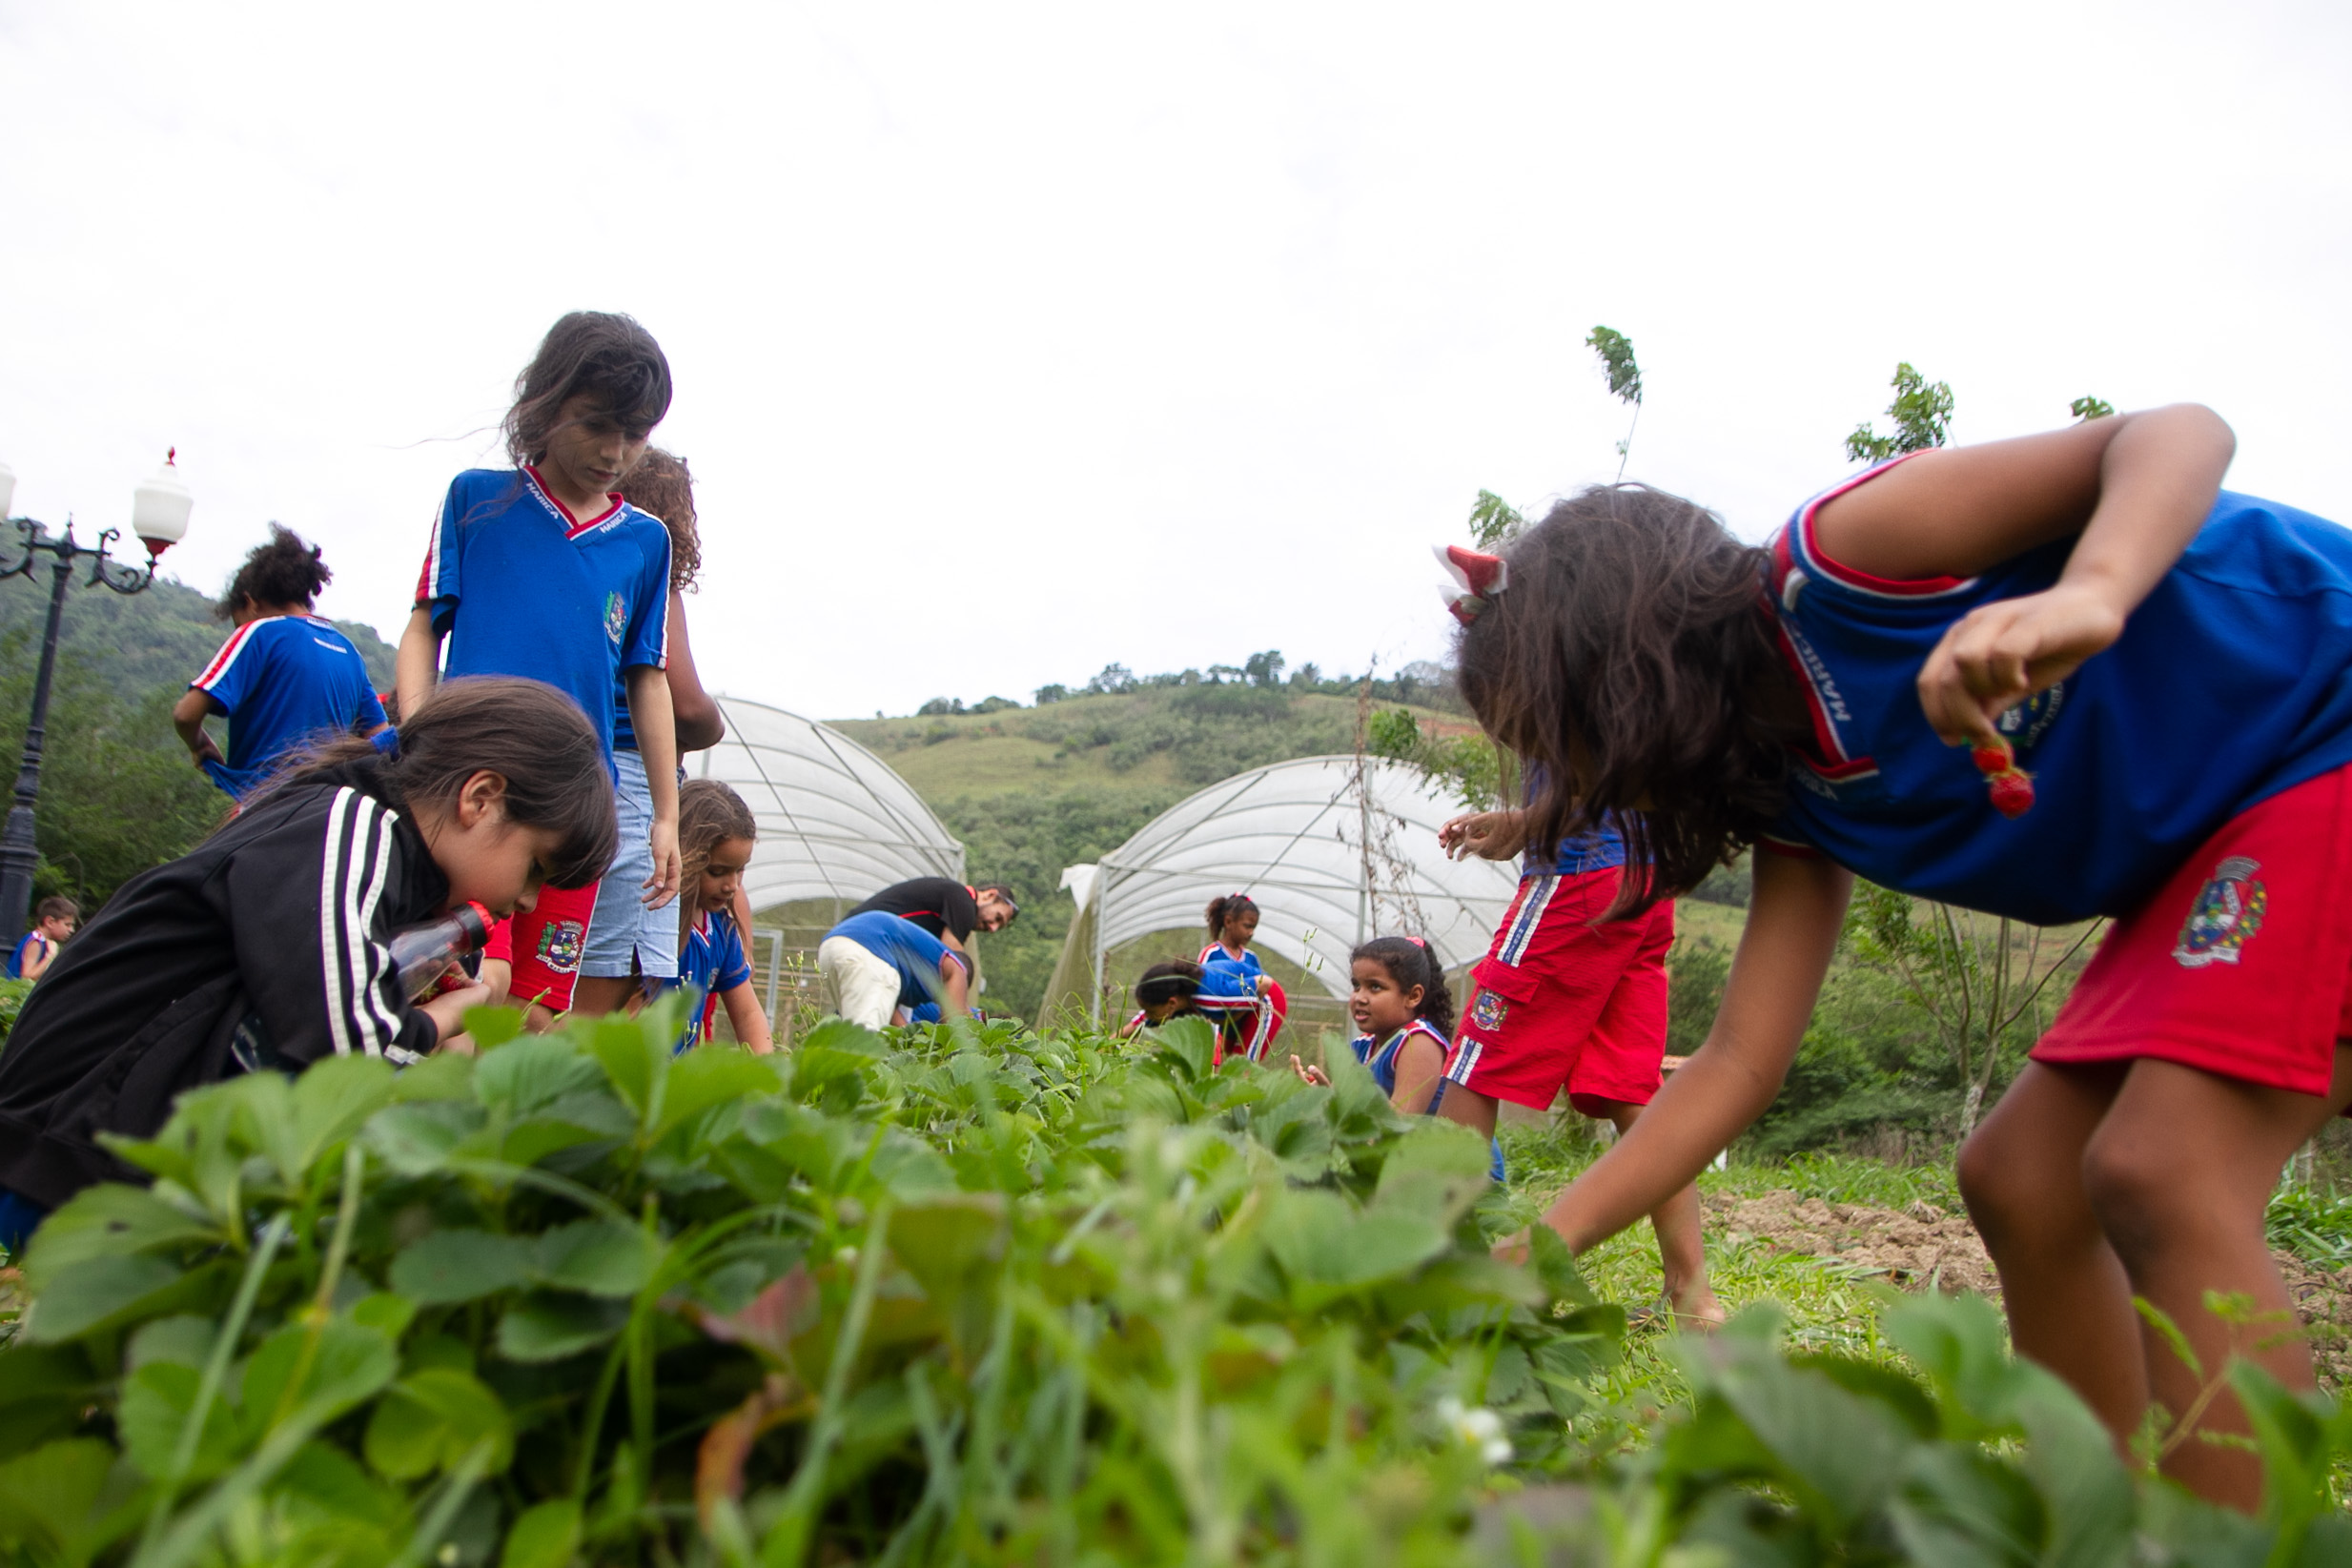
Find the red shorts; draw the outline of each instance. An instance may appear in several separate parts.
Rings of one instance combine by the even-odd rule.
[[[513,965],[508,1000],[518,1008],[535,1003],[560,1014],[571,1010],[574,986],[597,896],[598,884],[576,889],[542,888],[533,910],[496,923],[483,950],[483,959],[504,961]]]
[[[2224,825],[2142,906],[2116,922],[2031,1058],[2056,1065],[2155,1057],[2241,1081],[2317,1096],[2328,1092],[2338,1039],[2352,1034],[2352,898],[2344,891],[2352,869],[2352,767],[2303,783],[2249,808]]]
[[[1620,867],[1568,876],[1526,876],[1487,956],[1471,972],[1477,989],[1447,1066],[1446,1079],[1477,1093],[1541,1110],[1549,1109],[1564,1086],[1580,1112],[1602,1115],[1607,1102],[1647,1104],[1659,1088],[1667,1035],[1668,985],[1665,960],[1673,939],[1673,905],[1664,901],[1635,918],[1592,924],[1614,901],[1622,879]]]

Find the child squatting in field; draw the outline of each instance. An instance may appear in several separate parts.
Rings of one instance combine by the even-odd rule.
[[[1690,887],[1743,845],[1757,845],[1749,916],[1710,1035],[1633,1128],[1555,1202],[1544,1219],[1580,1252],[1658,1208],[1769,1105],[1799,1046],[1840,933],[1852,879],[2040,925],[2112,915],[2117,922],[2015,1083],[1960,1152],[1961,1190],[1999,1272],[2015,1348],[2072,1383],[2123,1444],[2155,1401],[2178,1417],[2198,1400],[2199,1379],[2136,1314],[2135,1293],[2172,1316],[2210,1368],[2240,1353],[2293,1387],[2314,1382],[2305,1345],[2275,1334],[2234,1345],[2204,1293],[2241,1293],[2283,1318],[2293,1308],[2264,1243],[2263,1210],[2286,1158],[2352,1099],[2352,534],[2296,509],[2220,490],[2235,438],[2209,409],[2180,405],[1974,447],[1923,452],[1872,470],[1807,503],[1764,548],[1743,545],[1700,506],[1638,485],[1594,489],[1563,503],[1479,574],[1483,606],[1459,636],[1462,690],[1490,733],[1547,774],[1528,811],[1533,841],[1549,844],[1613,812],[1628,837],[1622,915]],[[2204,1496],[2251,1509],[2260,1498],[2259,1459],[2228,1441],[2178,1444],[2165,1467]],[[2208,1434],[2244,1433],[2244,1412],[2225,1392],[2197,1422]]]
[[[568,697],[537,681],[481,678],[448,682],[409,712],[392,756],[360,737],[324,742],[246,799],[240,811],[192,853],[128,881],[29,995],[0,1059],[0,1243],[14,1251],[39,1219],[88,1185],[145,1178],[98,1144],[99,1134],[152,1138],[182,1091],[264,1067],[295,1070],[334,1054],[364,1054],[413,1063],[460,1031],[464,1008],[487,1002],[487,988],[474,984],[416,1004],[406,995],[387,944],[392,932],[474,901],[496,916],[530,907],[542,884],[578,886],[592,880],[615,852],[612,792],[600,736]]]

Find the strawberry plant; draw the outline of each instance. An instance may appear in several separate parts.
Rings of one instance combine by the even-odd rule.
[[[1325,1089],[1243,1065],[1211,1071],[1212,1037],[1196,1020],[1137,1045],[995,1024],[884,1036],[831,1023],[786,1057],[667,1049],[677,1024],[668,1008],[526,1038],[507,1014],[476,1014],[481,1058],[437,1057],[401,1074],[366,1058],[238,1079],[187,1095],[155,1139],[117,1147],[152,1182],[90,1189],[50,1217],[22,1260],[31,1304],[0,1359],[0,1556],[44,1565],[553,1568],[581,1563],[1453,1563],[1479,1560],[1496,1522],[1538,1559],[1646,1561],[1711,1546],[1735,1560],[2117,1561],[2176,1537],[2230,1562],[2246,1539],[2333,1550],[2337,1522],[2311,1505],[2346,1436],[2333,1410],[2245,1382],[2279,1484],[2275,1518],[2242,1525],[2191,1507],[2123,1469],[2063,1390],[2006,1359],[1988,1309],[1922,1302],[1889,1320],[1926,1378],[1781,1353],[1762,1324],[1685,1350],[1696,1405],[1658,1419],[1651,1446],[1624,1458],[1589,1456],[1574,1437],[1624,1330],[1545,1231],[1526,1271],[1488,1255],[1503,1218],[1481,1140],[1446,1124],[1400,1116],[1349,1060]],[[1578,1503],[1571,1525],[1537,1527],[1513,1511],[1563,1486]]]

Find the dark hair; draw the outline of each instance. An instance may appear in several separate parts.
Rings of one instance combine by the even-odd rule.
[[[1204,911],[1212,939],[1221,940],[1225,925],[1241,914],[1258,912],[1259,906],[1247,894],[1238,892],[1213,899]]]
[[[1350,962],[1370,960],[1381,965],[1402,989],[1421,988],[1423,995],[1415,1014],[1443,1033],[1451,1034],[1454,1019],[1454,1003],[1441,965],[1432,951],[1421,940],[1408,937],[1380,937],[1365,942],[1351,951]]]
[[[738,838],[757,841],[757,825],[750,807],[733,788],[716,780],[697,779],[680,786],[678,840],[682,865],[680,908],[682,946],[699,915],[696,887],[713,851],[724,842]]]
[[[1644,485],[1596,486],[1564,501],[1505,549],[1509,582],[1457,637],[1458,687],[1489,734],[1543,773],[1528,807],[1529,845],[1548,847],[1613,813],[1626,845],[1626,874],[1606,919],[1626,915],[1696,886],[1711,869],[1752,843],[1785,805],[1787,746],[1804,739],[1803,711],[1777,649],[1764,588],[1767,551],[1735,540],[1717,516],[1690,501]]]
[[[1179,960],[1152,965],[1145,970],[1135,988],[1135,999],[1139,1007],[1154,1007],[1172,1001],[1189,1001],[1196,996],[1205,974],[1200,965],[1188,961]]]
[[[1019,905],[1012,886],[1001,882],[992,882],[977,885],[971,889],[975,895],[983,893],[993,893],[1009,907],[1008,924],[1018,917]]]
[[[280,524],[272,521],[270,540],[253,549],[231,580],[213,612],[219,620],[232,620],[241,606],[310,605],[318,591],[332,581],[332,572],[321,560],[321,552]]]
[[[623,480],[622,490],[625,500],[663,521],[671,540],[670,587],[673,592],[691,591],[701,563],[697,513],[694,506],[691,473],[685,459],[662,449],[649,447]]]
[[[660,346],[644,328],[626,315],[573,311],[558,320],[545,336],[531,362],[517,378],[515,402],[502,421],[509,456],[519,465],[540,459],[560,423],[563,405],[578,395],[595,397],[603,417],[633,432],[649,432],[666,415],[673,393],[669,367]]]
[[[34,916],[36,922],[58,917],[78,919],[80,914],[78,906],[72,899],[59,895],[51,895],[41,900],[35,907]]]
[[[441,682],[405,719],[390,755],[366,739],[347,737],[322,743],[299,753],[242,808],[249,813],[261,796],[313,780],[354,783],[411,814],[423,805],[452,808],[469,777],[484,770],[505,779],[504,817],[515,825],[557,830],[559,843],[544,865],[546,884],[561,888],[583,887],[603,875],[619,847],[613,788],[602,739],[574,701],[550,684],[522,678],[470,677]]]

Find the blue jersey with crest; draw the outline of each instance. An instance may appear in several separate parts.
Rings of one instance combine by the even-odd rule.
[[[454,479],[441,506],[416,601],[431,610],[434,629],[448,636],[444,678],[485,675],[528,677],[545,682],[571,696],[596,727],[609,756],[616,729],[615,696],[623,671],[638,666],[665,667],[670,537],[661,521],[612,495],[605,510],[583,520],[550,494],[535,470],[469,470]]]
[[[709,1039],[719,999],[726,992],[751,981],[752,975],[732,913],[723,908],[702,911],[689,932],[680,958],[680,973],[676,980],[658,986],[657,993],[687,987],[698,993],[675,1050],[682,1052]]]
[[[2352,763],[2352,532],[2292,507],[2223,491],[2195,540],[2130,618],[2119,640],[2065,680],[2004,715],[1999,723],[2035,784],[2035,805],[2015,821],[1998,814],[1967,748],[1945,746],[1929,727],[1914,687],[1919,668],[1950,626],[1979,605],[2039,592],[2058,580],[2074,540],[2042,545],[1973,578],[1893,582],[1828,560],[1814,544],[1813,519],[1822,503],[1886,470],[1882,466],[1808,502],[1771,540],[1770,591],[1783,654],[1798,676],[1815,732],[1809,755],[1791,760],[1790,804],[1767,841],[1811,847],[1873,883],[1924,897],[2047,926],[2131,910],[2229,818],[2289,787]]]
[[[1404,1043],[1417,1032],[1435,1042],[1442,1061],[1450,1047],[1446,1037],[1426,1021],[1418,1019],[1381,1042],[1369,1034],[1358,1035],[1350,1045],[1359,1061],[1365,1065],[1383,1092],[1393,1096],[1396,1087],[1396,1061]],[[1505,1165],[1499,1139],[1491,1139],[1490,1177],[1499,1183],[1505,1179]],[[1435,1114],[1449,1085],[1441,1074],[1426,1113]]]

